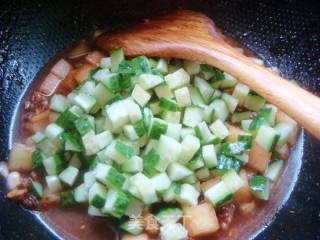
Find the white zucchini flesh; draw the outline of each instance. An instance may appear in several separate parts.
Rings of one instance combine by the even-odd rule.
[[[184,107],[191,106],[191,99],[189,89],[187,87],[183,87],[183,88],[176,89],[174,93],[179,107]]]
[[[180,192],[176,197],[176,199],[180,204],[190,206],[196,206],[198,203],[198,199],[200,195],[199,191],[193,186],[189,184],[183,184],[182,183]]]
[[[181,180],[186,177],[190,176],[192,173],[192,171],[183,165],[176,162],[174,162],[170,164],[167,170],[168,174],[168,175],[172,181],[177,181]]]
[[[170,89],[175,89],[188,85],[190,82],[190,75],[182,68],[180,68],[180,69],[170,74],[168,74],[165,76],[165,80]]]
[[[171,183],[171,181],[167,174],[164,172],[162,173],[157,174],[150,178],[152,184],[157,192],[162,192],[166,190],[170,187]]]
[[[211,168],[217,165],[218,164],[216,152],[215,148],[213,144],[209,144],[209,145],[202,146],[202,153],[203,159],[205,163],[205,165],[209,168]]]
[[[72,166],[70,166],[67,168],[59,174],[59,176],[60,180],[69,186],[73,186],[74,183],[79,173],[79,169],[76,168]]]
[[[152,184],[152,181],[142,173],[138,173],[130,177],[130,184],[131,184],[136,187],[140,194],[144,203],[146,204],[150,204],[154,203],[158,201],[158,199],[155,188]]]
[[[182,148],[181,153],[179,157],[179,162],[180,162],[184,164],[188,163],[193,157],[200,148],[200,140],[196,137],[192,135],[188,134],[183,140],[181,143]]]
[[[50,193],[56,193],[61,192],[63,188],[62,189],[62,185],[58,176],[54,175],[52,176],[47,176],[45,177],[46,183],[48,187],[48,189]]]
[[[217,136],[221,139],[222,139],[226,138],[229,134],[229,131],[225,124],[219,119],[218,119],[210,125],[210,130]]]
[[[183,240],[187,239],[188,235],[188,231],[179,223],[174,223],[176,224],[168,224],[164,226],[160,227],[160,234],[161,240]]]
[[[142,107],[146,105],[149,101],[151,98],[151,94],[143,89],[140,85],[136,84],[133,90],[131,95],[134,100]]]
[[[156,165],[156,169],[161,172],[165,171],[171,162],[175,162],[179,159],[182,149],[181,143],[180,143],[176,140],[173,138],[163,135],[161,135],[158,143],[158,147],[157,149],[160,156],[160,160],[158,164]]]
[[[197,107],[187,107],[185,110],[183,118],[183,123],[185,126],[193,128],[198,124],[203,121],[203,111],[201,108]]]
[[[142,75],[138,76],[137,82],[144,90],[148,90],[153,88],[157,86],[163,82],[164,82],[164,79],[161,77],[157,75],[149,74],[140,74]]]

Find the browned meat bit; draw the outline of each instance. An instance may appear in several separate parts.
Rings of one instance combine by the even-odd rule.
[[[155,235],[159,234],[160,228],[160,227],[157,221],[154,216],[150,213],[147,213],[142,216],[142,217],[144,228],[146,233],[150,235]]]
[[[28,190],[27,189],[23,189],[15,188],[14,189],[7,193],[7,198],[8,198],[16,202],[20,202],[24,200],[28,194]]]
[[[48,98],[44,95],[37,91],[34,91],[30,99],[31,100],[26,101],[24,106],[24,110],[27,112],[26,117],[28,119],[45,111],[49,109],[49,105]]]
[[[233,203],[231,203],[223,206],[219,209],[217,215],[220,223],[221,229],[226,230],[228,229],[233,220],[234,215],[236,207],[235,206]]]
[[[39,201],[38,200],[35,196],[31,194],[27,194],[27,196],[23,199],[21,203],[25,208],[32,209],[38,209],[39,205]]]

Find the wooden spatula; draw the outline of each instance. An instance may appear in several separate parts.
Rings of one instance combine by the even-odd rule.
[[[216,67],[233,75],[240,81],[247,85],[256,92],[275,105],[294,119],[316,137],[320,140],[320,99],[307,91],[293,84],[262,66],[258,65],[248,58],[235,48],[227,44],[216,30],[213,22],[203,14],[191,11],[183,10],[178,10],[143,22],[123,31],[111,34],[105,34],[97,39],[97,45],[104,50],[109,50],[115,48],[122,47],[128,56],[143,55],[157,57],[161,57],[180,58],[200,61]]]

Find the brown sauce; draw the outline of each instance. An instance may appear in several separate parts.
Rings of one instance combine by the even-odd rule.
[[[253,212],[247,215],[242,215],[236,207],[233,220],[227,230],[220,230],[212,236],[210,236],[200,239],[246,239],[258,233],[272,218],[291,190],[300,167],[300,160],[302,148],[302,137],[297,144],[298,145],[296,153],[292,154],[287,163],[286,168],[281,177],[273,187],[272,193],[268,202],[262,202],[256,201],[257,206]],[[92,240],[105,239],[119,239],[119,234],[112,225],[106,218],[88,216],[86,207],[82,208],[62,208],[54,206],[40,213],[40,217],[44,220],[49,227],[59,235],[66,239],[88,239]],[[33,84],[31,93],[37,90],[49,72],[50,68],[62,57],[66,59],[75,67],[82,66],[83,56],[76,57],[70,60],[68,57],[73,47],[66,50],[53,59],[40,73]],[[15,141],[23,141],[32,134],[25,128],[25,116],[26,112],[22,107],[16,121],[19,123],[16,129]],[[92,40],[88,40],[89,45],[88,50],[92,49]],[[245,50],[245,53],[252,56],[251,51]],[[239,46],[232,40],[227,40],[234,45]],[[45,97],[49,99],[50,95]],[[27,98],[25,101],[31,100]]]

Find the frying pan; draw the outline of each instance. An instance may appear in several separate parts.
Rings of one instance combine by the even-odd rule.
[[[72,0],[67,1],[31,0],[9,0],[0,2],[0,152],[1,160],[6,160],[13,135],[14,117],[23,95],[26,95],[33,79],[41,68],[58,52],[79,38],[88,34],[99,28],[110,30],[128,25],[143,18],[152,16],[164,10],[183,8],[201,11],[211,17],[227,36],[231,36],[242,44],[255,52],[269,65],[278,67],[282,75],[290,79],[295,79],[304,87],[319,96],[320,89],[320,9],[317,3],[291,0],[283,1],[260,1],[238,0],[234,1],[184,0],[161,0],[157,1],[129,0],[88,1]],[[295,164],[296,171],[292,179],[288,179],[288,187],[283,189],[288,192],[275,216],[269,220],[267,225],[262,226],[256,239],[320,239],[320,166],[319,162],[320,150],[320,143],[313,138],[309,134],[302,131],[299,137],[299,150],[291,163]],[[6,190],[4,184],[4,180],[0,178],[0,239],[58,239],[59,237],[42,223],[33,212],[27,210],[5,199]]]

